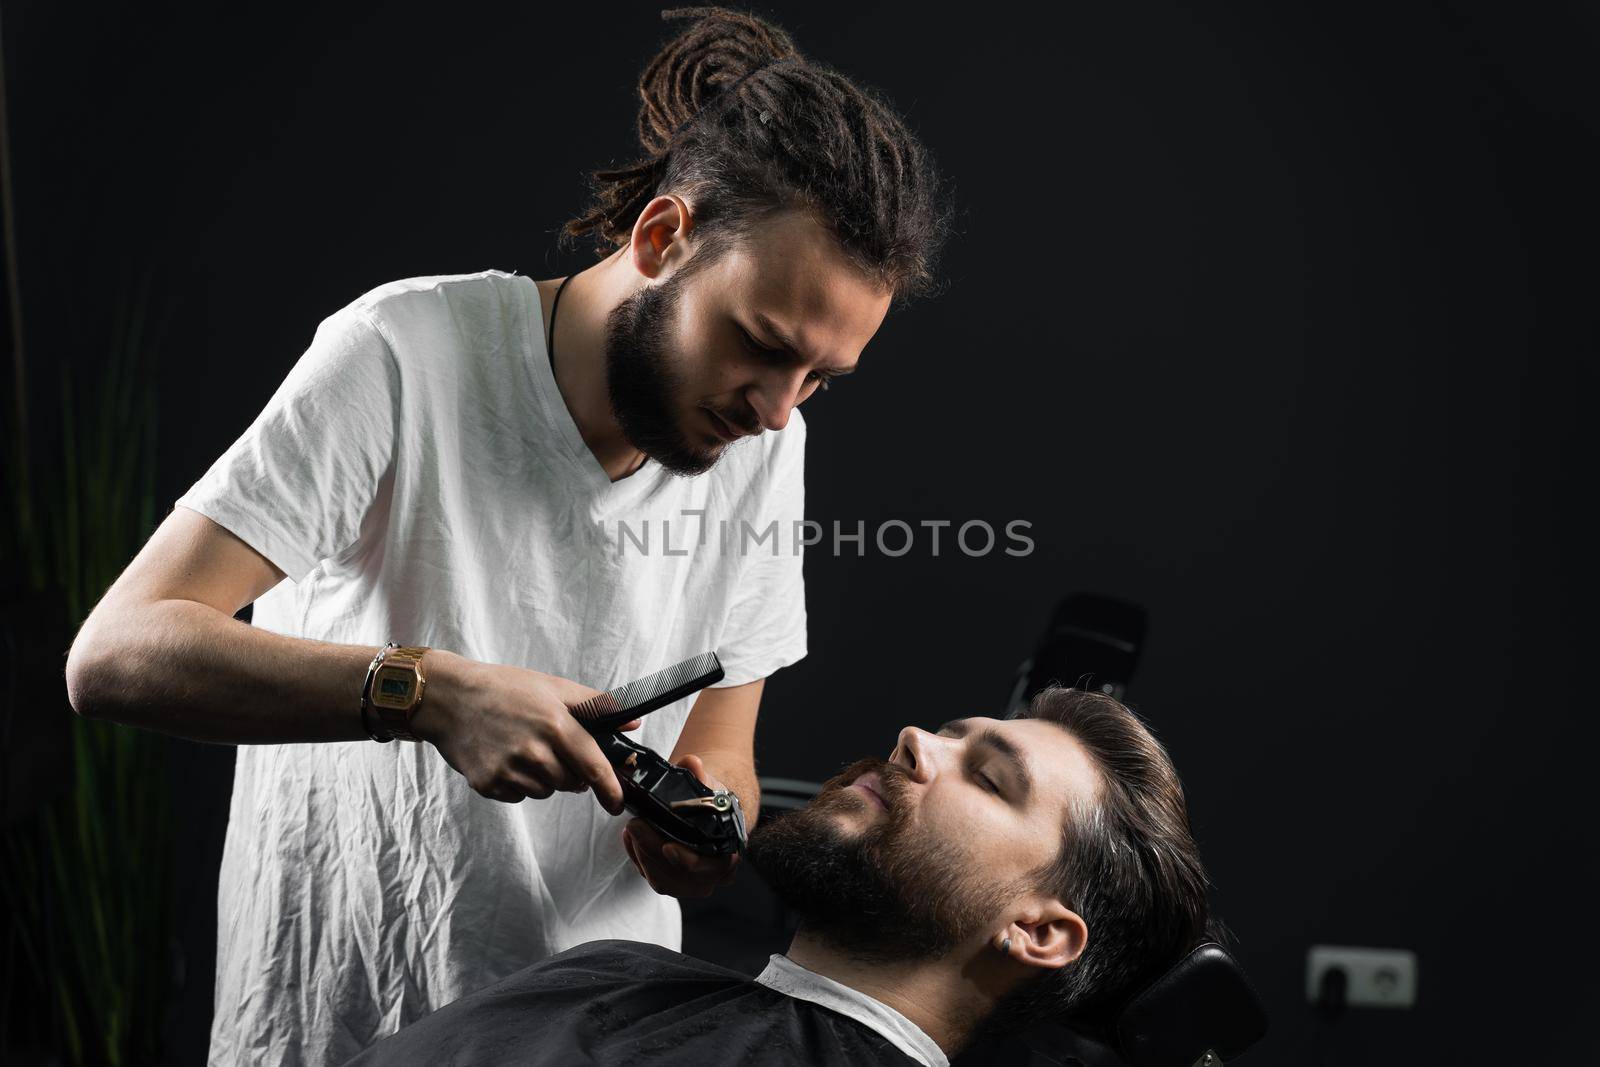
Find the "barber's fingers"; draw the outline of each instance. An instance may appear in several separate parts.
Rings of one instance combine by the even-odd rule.
[[[547,785],[532,778],[520,775],[507,774],[497,778],[492,782],[480,787],[474,786],[476,792],[489,799],[504,803],[515,804],[529,798],[536,799],[546,799],[554,792]]]
[[[672,867],[696,874],[720,873],[736,864],[738,858],[737,854],[717,855],[705,855],[670,839],[644,819],[634,818],[627,824],[626,833],[632,836],[647,859],[660,856]]]
[[[734,879],[739,858],[737,854],[707,856],[696,852],[681,845],[669,842],[662,846],[662,854],[670,862],[697,880],[719,887],[731,884]]]
[[[612,815],[620,815],[623,810],[623,796],[622,787],[615,770],[606,758],[595,740],[575,719],[562,729],[557,754],[576,782],[583,783],[594,790],[597,801]]]
[[[644,820],[635,818],[624,829],[624,844],[629,856],[655,892],[678,897],[705,897],[715,889],[732,883],[739,857],[735,855],[719,856],[706,856],[672,842]]]
[[[725,784],[711,775],[700,758],[693,754],[686,754],[676,761],[677,765],[688,770],[704,784],[713,789],[726,789]]]
[[[535,779],[522,779],[517,782],[517,787],[523,791],[524,795],[531,799],[540,800],[548,799],[558,788],[549,782]]]
[[[565,728],[548,744],[530,741],[510,753],[488,783],[473,783],[473,788],[490,799],[514,802],[523,798],[545,799],[558,791],[580,793],[594,787],[599,801],[613,814],[620,814],[622,807],[621,786],[614,771],[590,735],[574,723],[571,728]]]
[[[652,877],[650,871],[642,858],[643,847],[633,833],[635,826],[645,826],[642,820],[636,818],[630,821],[623,834],[623,843],[626,853],[640,875],[649,884],[651,889],[661,895],[667,895]]]
[[[642,819],[636,818],[630,820],[623,833],[624,847],[636,868],[652,890],[661,895],[672,895],[671,887],[661,881],[661,865],[658,858],[659,852],[660,835]]]
[[[507,773],[510,777],[524,779],[544,786],[546,796],[555,791],[581,792],[586,786],[582,778],[572,772],[557,750],[542,744],[531,742],[512,753]]]
[[[588,784],[564,771],[561,775],[538,774],[517,770],[504,773],[492,783],[476,791],[487,798],[507,803],[517,803],[525,799],[544,800],[559,792],[583,793],[588,791]]]
[[[656,828],[642,818],[629,819],[624,831],[625,837],[630,837],[642,852],[659,853],[668,840]]]
[[[559,676],[546,675],[557,697],[569,708],[585,702],[597,696],[603,695],[603,692]],[[629,731],[637,729],[641,725],[642,719],[634,719],[629,722],[616,728],[622,731]]]
[[[546,675],[557,697],[569,707],[574,706],[601,694],[603,692],[556,675]]]

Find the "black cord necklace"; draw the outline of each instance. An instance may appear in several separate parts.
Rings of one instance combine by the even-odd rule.
[[[550,341],[547,347],[552,373],[554,372],[555,364],[554,354],[555,344],[556,315],[562,293],[567,285],[572,279],[573,275],[569,274],[559,286],[552,305],[551,316],[551,322]]]
[[[555,339],[556,317],[562,293],[567,285],[572,279],[573,275],[568,275],[558,288],[553,302],[550,317],[550,339],[547,349],[553,378],[555,373]],[[641,452],[639,461],[626,473],[630,475],[636,472],[642,467],[648,456]]]

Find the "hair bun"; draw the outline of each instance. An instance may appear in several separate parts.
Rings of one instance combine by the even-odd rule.
[[[730,85],[763,66],[781,60],[804,58],[786,31],[751,14],[713,6],[666,9],[661,14],[664,20],[693,19],[691,23],[660,50],[643,72],[637,85],[642,104],[638,120],[638,136],[644,149],[655,156],[665,153],[675,132]]]

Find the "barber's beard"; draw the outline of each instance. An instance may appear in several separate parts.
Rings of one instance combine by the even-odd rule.
[[[750,838],[748,857],[778,895],[800,917],[801,928],[857,958],[874,962],[942,957],[969,940],[999,913],[1012,888],[985,881],[981,870],[964,859],[966,843],[941,841],[909,819],[904,772],[898,765],[865,758],[828,781],[806,808],[780,816],[759,828]],[[886,808],[864,831],[843,831],[834,813],[855,809],[871,800],[845,791],[848,784],[867,771],[877,771]]]
[[[665,344],[681,291],[681,277],[676,274],[660,285],[645,286],[616,306],[607,317],[605,336],[607,382],[611,409],[629,443],[674,475],[695,476],[711,469],[722,455],[722,446],[702,446],[688,439],[673,414],[672,401],[683,388]]]

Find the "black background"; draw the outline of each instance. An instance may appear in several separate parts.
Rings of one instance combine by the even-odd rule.
[[[890,95],[952,177],[961,214],[943,297],[890,316],[851,380],[809,404],[808,511],[817,521],[1028,520],[1038,549],[1026,558],[953,552],[807,559],[811,656],[769,681],[758,744],[762,772],[817,780],[859,754],[887,752],[897,727],[996,709],[1057,596],[1091,589],[1143,603],[1153,623],[1132,701],[1152,721],[1185,777],[1216,900],[1271,1011],[1274,1032],[1249,1060],[1275,1064],[1578,1063],[1593,980],[1594,843],[1578,685],[1578,502],[1593,493],[1574,453],[1594,339],[1598,15],[1592,5],[1260,4],[977,5],[947,18],[920,4],[763,4],[805,50]],[[8,0],[3,9],[27,327],[36,381],[104,350],[112,304],[147,267],[168,320],[159,366],[161,512],[246,427],[327,314],[388,279],[496,268],[553,278],[592,261],[555,248],[555,231],[582,203],[586,170],[633,156],[634,78],[665,32],[650,4],[423,4],[118,9]],[[209,1015],[215,881],[232,762],[227,749],[177,743],[179,901],[190,976],[173,1030],[173,1062],[199,1062]],[[1321,1028],[1304,1002],[1305,954],[1312,943],[1411,947],[1420,955],[1420,1000],[1413,1012],[1359,1013]]]

